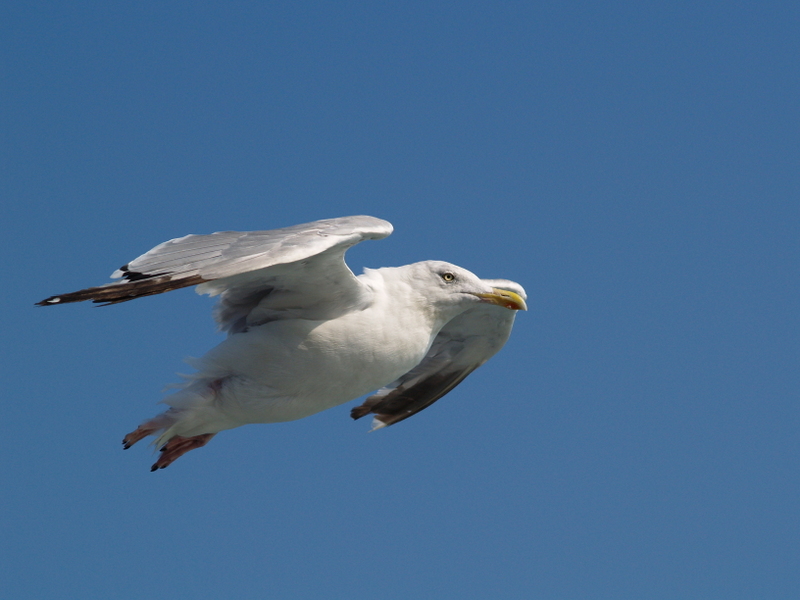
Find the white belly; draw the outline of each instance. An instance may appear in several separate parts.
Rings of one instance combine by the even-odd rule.
[[[436,332],[423,322],[409,323],[408,318],[422,319],[418,316],[409,316],[400,323],[388,322],[384,314],[366,309],[335,320],[319,322],[296,320],[275,321],[232,336],[201,358],[199,376],[203,381],[222,380],[222,385],[213,398],[213,411],[220,411],[220,420],[228,422],[221,430],[247,423],[266,423],[298,419],[352,400],[386,385],[418,364],[425,355]],[[173,403],[168,398],[167,403],[178,406],[183,402]]]

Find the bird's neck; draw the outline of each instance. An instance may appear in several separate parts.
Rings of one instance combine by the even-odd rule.
[[[371,276],[376,276],[373,284],[382,288],[385,293],[376,295],[386,302],[392,304],[393,310],[389,313],[396,315],[401,321],[400,325],[410,331],[428,330],[433,338],[445,324],[465,309],[455,306],[438,307],[414,282],[410,280],[406,269],[401,268],[384,268],[366,272]]]

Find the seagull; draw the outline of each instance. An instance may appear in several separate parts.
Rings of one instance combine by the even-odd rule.
[[[190,450],[204,446],[219,432],[252,423],[271,423],[297,420],[375,392],[350,412],[353,419],[373,414],[373,430],[392,425],[430,406],[501,349],[509,337],[517,310],[527,310],[525,290],[518,283],[501,279],[481,279],[466,269],[442,261],[425,261],[398,267],[367,269],[356,277],[343,260],[346,250],[364,240],[384,239],[394,230],[389,222],[369,216],[348,216],[266,231],[246,232],[225,231],[204,235],[189,235],[164,242],[112,273],[114,282],[48,298],[36,304],[49,306],[89,300],[105,306],[195,285],[197,293],[220,297],[213,314],[226,339],[199,359],[189,359],[197,372],[187,376],[177,391],[163,400],[168,410],[144,422],[122,439],[125,450],[151,434],[161,452],[151,471],[163,469]]]

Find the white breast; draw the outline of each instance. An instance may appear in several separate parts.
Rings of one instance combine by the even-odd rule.
[[[418,310],[403,309],[404,305],[388,307],[380,303],[331,321],[284,320],[271,322],[230,337],[200,359],[198,377],[205,380],[225,379],[226,383],[215,403],[238,422],[271,422],[298,419],[349,401],[380,388],[407,372],[423,359],[437,331]]]

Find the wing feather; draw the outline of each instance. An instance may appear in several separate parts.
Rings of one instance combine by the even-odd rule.
[[[344,262],[344,254],[348,248],[366,239],[382,239],[393,231],[388,222],[370,216],[353,216],[318,221],[274,230],[251,232],[221,232],[205,235],[189,235],[164,242],[115,271],[112,276],[120,281],[48,298],[36,304],[44,306],[89,300],[98,303],[113,304],[198,284],[198,292],[222,296],[215,315],[222,329],[239,331],[253,324],[246,319],[258,306],[264,309],[256,318],[263,321],[275,318],[274,309],[285,309],[288,301],[296,317],[306,309],[310,316],[347,310],[362,299],[365,289]]]
[[[351,418],[358,419],[368,414],[373,413],[373,430],[397,423],[423,410],[451,391],[471,373],[487,361],[503,347],[510,335],[516,312],[493,305],[480,305],[463,313],[444,326],[435,339],[429,351],[420,363],[410,371],[365,400],[363,404],[351,409]],[[483,280],[493,287],[514,292],[526,299],[525,291],[519,284],[506,280]]]

